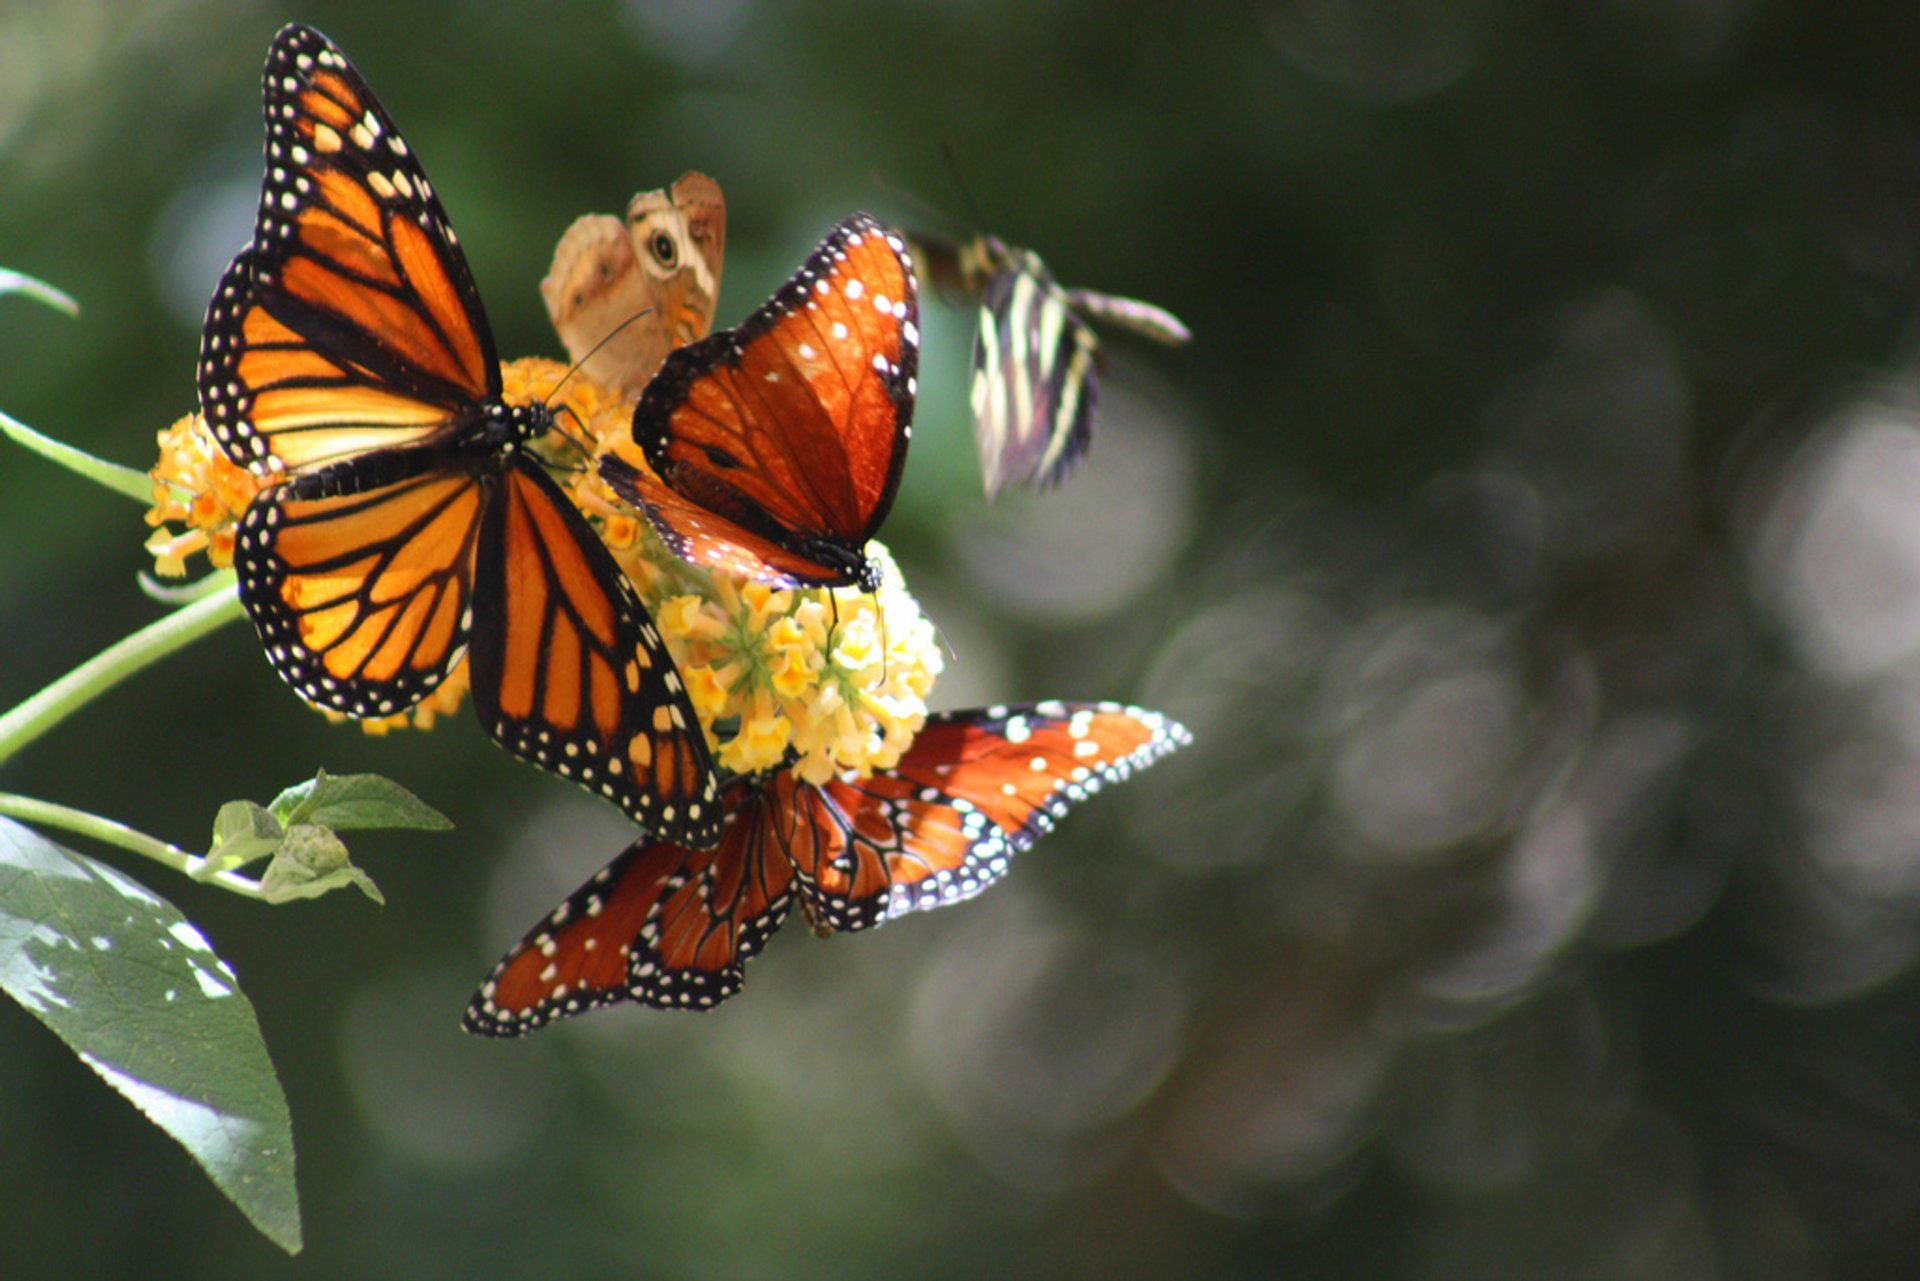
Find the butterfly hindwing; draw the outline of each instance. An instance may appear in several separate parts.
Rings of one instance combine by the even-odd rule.
[[[265,491],[252,502],[238,529],[234,558],[242,598],[253,617],[272,666],[310,702],[362,717],[385,716],[412,706],[438,686],[466,651],[469,610],[473,597],[473,551],[487,492],[482,480],[466,472],[424,471],[366,489],[304,495],[312,486],[298,481]]]
[[[777,814],[756,780],[738,780],[725,792],[726,826],[717,845],[704,850],[650,837],[636,842],[581,887],[510,950],[476,994],[464,1018],[468,1031],[497,1036],[520,1036],[556,1018],[624,999],[662,1008],[709,1009],[740,989],[743,965],[783,921],[792,903],[793,865],[782,855],[773,826]]]
[[[665,644],[624,574],[562,490],[522,451],[499,478],[500,491],[487,506],[478,541],[475,578],[489,589],[476,600],[471,651],[473,698],[486,730],[506,749],[613,801],[655,835],[704,844],[720,831],[718,789],[702,732]]]
[[[604,455],[602,473],[621,496],[645,509],[668,544],[687,557],[788,586],[873,586],[876,568],[862,550],[884,520],[897,490],[909,437],[918,359],[917,284],[903,240],[863,213],[840,223],[788,283],[736,330],[722,331],[671,352],[634,407],[632,443],[645,460]]]

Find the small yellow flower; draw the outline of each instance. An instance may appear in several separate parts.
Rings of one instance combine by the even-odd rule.
[[[187,557],[204,552],[213,568],[224,569],[232,565],[234,528],[264,481],[231,462],[217,444],[198,413],[193,412],[158,434],[160,457],[149,474],[153,482],[153,505],[144,518],[156,530],[144,544],[156,558],[156,572],[165,577],[184,577],[187,572]],[[170,526],[183,523],[187,528],[176,533]]]

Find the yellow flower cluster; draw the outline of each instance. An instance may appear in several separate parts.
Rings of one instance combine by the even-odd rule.
[[[644,517],[621,504],[591,465],[571,472],[569,490],[636,587],[670,647],[721,768],[741,774],[773,769],[792,751],[798,775],[817,784],[846,771],[867,774],[894,766],[926,718],[926,698],[944,665],[935,629],[904,586],[898,567],[882,544],[871,542],[867,550],[884,568],[883,584],[872,596],[853,589],[782,590],[689,564],[665,548]],[[633,403],[577,374],[562,387],[555,406],[564,426],[571,417],[591,439],[595,453],[629,433]],[[557,362],[530,357],[502,367],[508,401],[529,401],[551,395],[566,369]]]
[[[510,403],[550,402],[556,415],[556,432],[535,444],[539,453],[567,475],[567,488],[639,591],[677,663],[718,764],[738,774],[774,769],[792,754],[797,774],[815,784],[847,771],[862,774],[893,767],[925,720],[927,696],[944,664],[935,630],[907,591],[892,557],[876,541],[867,550],[884,567],[883,585],[872,596],[855,590],[783,590],[688,564],[666,549],[643,516],[620,503],[600,479],[590,454],[628,432],[632,402],[576,373],[561,384],[566,368],[550,359],[530,358],[503,364],[504,398]],[[204,551],[215,567],[231,566],[235,525],[264,481],[228,461],[197,416],[191,414],[160,434],[161,457],[152,472],[155,499],[146,520],[157,529],[146,543],[162,575],[183,576],[188,556]],[[406,726],[424,728],[457,709],[469,686],[464,661],[428,699],[398,716],[359,722],[371,734]]]

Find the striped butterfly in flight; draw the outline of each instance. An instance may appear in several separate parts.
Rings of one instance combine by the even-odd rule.
[[[785,587],[877,587],[881,569],[864,551],[892,506],[904,465],[917,383],[918,343],[917,280],[902,238],[864,213],[839,222],[787,283],[736,329],[718,331],[670,352],[634,405],[631,440],[619,440],[600,457],[601,475],[621,498],[646,512],[665,544],[686,560]]]
[[[235,557],[241,596],[276,671],[308,701],[358,718],[391,715],[424,699],[467,657],[475,707],[489,734],[510,752],[611,799],[653,833],[702,844],[719,833],[718,782],[696,717],[666,647],[629,581],[530,446],[555,426],[545,405],[505,405],[497,350],[464,256],[424,171],[365,82],[332,42],[311,28],[291,24],[275,35],[263,73],[267,168],[254,238],[222,276],[207,315],[197,376],[202,416],[233,461],[279,481],[255,497],[238,528]]]
[[[1042,490],[1060,484],[1085,456],[1092,434],[1103,354],[1090,320],[1112,323],[1167,345],[1185,344],[1190,333],[1176,317],[1158,306],[1134,299],[1059,285],[1037,254],[984,235],[964,242],[915,233],[913,242],[927,276],[945,296],[978,303],[979,321],[973,344],[970,394],[978,456],[988,498],[1008,486],[1025,483]]]
[[[987,887],[1073,804],[1147,766],[1190,740],[1185,728],[1158,713],[1116,704],[1051,704],[934,714],[891,770],[813,785],[785,770],[733,780],[723,794],[727,825],[717,846],[703,851],[660,839],[638,840],[531,929],[485,980],[465,1014],[467,1031],[494,1036],[520,1036],[557,1018],[625,1000],[661,1008],[710,1009],[741,989],[744,966],[798,904],[817,934],[861,930],[905,914],[963,901]]]
[[[688,171],[667,188],[642,192],[631,199],[624,220],[605,214],[582,215],[563,235],[540,289],[550,317],[571,358],[589,379],[637,398],[670,350],[706,336],[712,325],[724,258],[725,204],[719,184],[702,174]]]

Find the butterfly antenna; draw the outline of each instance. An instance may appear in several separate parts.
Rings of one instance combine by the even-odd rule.
[[[976,201],[967,185],[960,169],[954,149],[946,139],[941,139],[940,146],[942,155],[976,227],[984,228],[987,224]]]
[[[581,369],[585,362],[598,353],[601,349],[624,329],[651,312],[653,308],[643,308],[625,319],[615,326],[586,353],[572,365],[546,396],[545,403],[550,407],[562,388]]]

